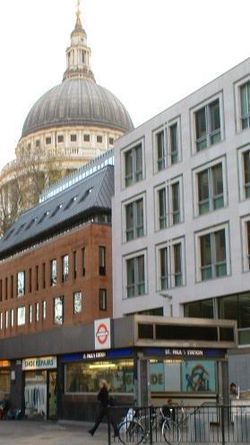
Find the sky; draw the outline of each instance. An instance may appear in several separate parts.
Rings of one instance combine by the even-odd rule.
[[[88,44],[92,50],[92,67],[97,83],[108,89],[119,98],[126,107],[136,127],[236,65],[250,56],[249,30],[250,0],[86,0],[81,0],[82,22],[88,37]],[[70,43],[70,34],[75,25],[76,0],[1,0],[0,5],[0,58],[0,119],[1,129],[0,168],[15,157],[15,148],[20,138],[24,121],[30,109],[37,99],[50,89],[61,82],[66,66],[65,50]]]

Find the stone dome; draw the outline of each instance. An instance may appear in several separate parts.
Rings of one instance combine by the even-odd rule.
[[[119,99],[108,90],[100,86],[90,79],[80,78],[75,78],[71,79],[65,79],[61,84],[56,86],[44,94],[33,106],[27,116],[22,129],[22,138],[37,131],[59,126],[74,126],[79,125],[86,126],[95,126],[109,128],[126,132],[133,128],[133,123],[126,109]]]

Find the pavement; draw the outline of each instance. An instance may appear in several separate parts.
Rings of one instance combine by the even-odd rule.
[[[101,424],[93,437],[88,433],[88,429],[92,426],[92,424],[80,422],[72,422],[62,421],[58,422],[46,421],[22,420],[4,420],[0,422],[0,445],[81,445],[108,445],[108,438],[107,425]],[[112,439],[113,445],[114,443],[114,439]]]

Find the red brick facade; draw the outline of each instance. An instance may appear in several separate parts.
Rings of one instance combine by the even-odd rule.
[[[111,226],[92,223],[88,223],[64,233],[1,262],[0,267],[0,339],[19,335],[48,330],[56,326],[54,318],[54,298],[63,297],[63,325],[73,325],[79,323],[87,324],[98,318],[112,317],[112,259],[111,236]],[[25,291],[23,296],[17,296],[17,273],[25,271]],[[82,298],[82,307],[80,313],[74,313],[73,306],[73,292],[81,292]],[[62,257],[68,255],[69,271],[67,280],[63,282]],[[51,284],[51,260],[57,260],[57,281],[55,285]],[[25,324],[18,325],[17,311],[20,306],[25,307]],[[100,246],[105,256],[104,263],[100,265]],[[102,308],[100,308],[100,292],[107,296],[101,302]]]

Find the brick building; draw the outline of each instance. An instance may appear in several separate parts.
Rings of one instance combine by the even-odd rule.
[[[111,199],[113,192],[113,165],[107,165],[93,173],[90,167],[84,167],[78,171],[69,187],[53,196],[43,196],[43,202],[23,214],[12,226],[0,242],[0,392],[10,394],[12,406],[23,407],[27,415],[38,414],[53,418],[56,414],[57,399],[56,388],[60,358],[60,354],[85,350],[85,328],[94,320],[112,316],[112,290],[111,217]]]

